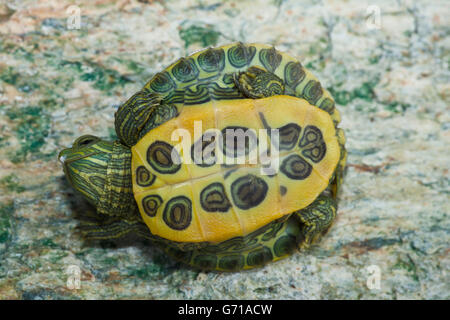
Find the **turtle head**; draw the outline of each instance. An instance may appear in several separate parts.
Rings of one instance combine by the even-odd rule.
[[[64,172],[72,187],[82,194],[89,202],[96,206],[99,202],[103,192],[107,174],[108,162],[110,161],[113,150],[113,143],[101,139],[91,135],[84,135],[75,140],[71,148],[64,149],[60,152],[58,157],[63,166]]]
[[[110,142],[91,135],[84,135],[75,140],[71,148],[64,149],[60,152],[58,157],[63,166],[64,172],[67,179],[75,190],[81,193],[89,202],[95,206],[100,213],[119,216],[128,214],[130,209],[135,206],[132,190],[131,171],[131,150],[118,141]]]

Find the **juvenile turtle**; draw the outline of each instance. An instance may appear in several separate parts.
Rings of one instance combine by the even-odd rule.
[[[119,140],[111,142],[89,135],[78,138],[71,147],[60,152],[59,159],[63,163],[65,175],[72,186],[97,208],[97,220],[82,223],[81,229],[87,239],[115,238],[132,232],[152,240],[177,260],[198,268],[229,271],[254,268],[287,256],[297,247],[307,247],[328,230],[336,216],[336,199],[341,183],[346,160],[344,132],[337,127],[341,117],[330,94],[299,61],[267,45],[234,43],[216,48],[210,48],[180,59],[156,75],[138,92],[120,106],[115,115],[115,128]],[[181,133],[194,138],[190,141],[184,136],[181,144]],[[264,153],[271,163],[262,161]]]

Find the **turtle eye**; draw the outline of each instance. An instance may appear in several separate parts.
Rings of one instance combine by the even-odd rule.
[[[94,142],[98,140],[98,138],[94,136],[88,135],[81,137],[75,141],[74,145],[81,147],[87,146]]]
[[[92,138],[87,138],[85,139],[81,141],[80,141],[79,145],[84,146],[89,144],[95,140]]]

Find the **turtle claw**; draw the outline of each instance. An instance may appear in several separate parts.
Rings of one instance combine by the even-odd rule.
[[[255,99],[268,97],[285,93],[285,88],[283,80],[274,74],[264,69],[259,67],[253,66],[248,69],[244,72],[239,72],[234,75],[234,80],[237,87],[243,92],[245,96]]]

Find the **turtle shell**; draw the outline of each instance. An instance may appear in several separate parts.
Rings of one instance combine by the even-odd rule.
[[[210,48],[180,59],[153,77],[142,90],[150,94],[156,93],[163,103],[149,117],[145,124],[146,130],[132,149],[133,192],[143,219],[153,234],[175,242],[220,242],[234,237],[246,235],[279,218],[306,207],[329,185],[335,193],[339,184],[346,157],[344,133],[337,126],[341,119],[329,92],[321,87],[320,82],[294,58],[267,45],[235,43],[217,48]],[[234,75],[244,72],[251,67],[258,67],[271,72],[283,80],[285,85],[285,94],[261,99],[249,99],[235,86]],[[253,150],[264,151],[265,146],[270,149],[272,141],[271,136],[260,136],[259,129],[279,129],[279,154],[270,160],[280,163],[275,172],[267,172],[267,168],[259,162],[255,163],[249,159]],[[218,139],[213,142],[203,139],[208,130],[213,128],[221,132],[225,142],[227,129],[240,129],[245,132],[250,132],[242,148],[230,148]],[[229,165],[241,158],[247,159],[241,164]],[[195,129],[195,121],[201,122],[201,130]]]
[[[328,113],[309,104],[306,100],[283,95],[260,99],[223,100],[194,105],[181,111],[179,115],[147,133],[132,149],[133,191],[142,216],[152,234],[178,242],[219,242],[233,237],[245,235],[277,219],[309,205],[329,184],[340,157],[340,149],[333,122]],[[261,154],[269,154],[272,168],[261,160]],[[265,129],[278,129],[278,139],[274,139]],[[225,143],[239,136],[241,132],[244,143]],[[216,132],[212,139],[204,137],[209,132]],[[201,119],[201,128],[195,127]],[[176,141],[178,137],[182,137],[181,144]],[[172,134],[178,131],[184,134]],[[274,146],[278,146],[276,155]],[[230,140],[229,134],[235,135]]]

